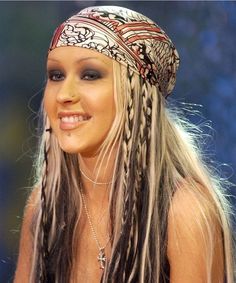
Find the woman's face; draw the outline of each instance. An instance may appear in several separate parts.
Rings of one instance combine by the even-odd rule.
[[[63,151],[70,153],[79,153],[85,156],[94,156],[107,135],[115,117],[115,106],[113,90],[113,67],[112,60],[106,56],[97,52],[85,48],[73,47],[61,47],[53,50],[49,53],[47,64],[47,73],[48,77],[44,97],[44,107],[49,118],[53,133],[55,134]]]

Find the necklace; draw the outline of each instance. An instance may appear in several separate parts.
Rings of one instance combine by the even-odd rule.
[[[80,171],[84,177],[92,183],[96,185],[108,185],[112,183],[112,181],[108,182],[96,182],[94,181],[89,177],[80,169]]]
[[[97,258],[100,264],[100,269],[104,270],[106,261],[105,249],[110,241],[110,236],[109,238],[104,246],[102,247],[99,241],[94,227],[92,222],[91,217],[88,210],[85,199],[85,196],[82,189],[81,188],[81,193],[82,201],[84,208],[89,224],[90,227],[93,235],[93,237],[95,241],[99,251]]]

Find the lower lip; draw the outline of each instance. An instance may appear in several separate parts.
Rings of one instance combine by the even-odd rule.
[[[84,121],[74,122],[63,122],[60,118],[59,124],[60,122],[59,126],[61,130],[71,130],[75,129],[84,124],[88,122],[90,119]]]

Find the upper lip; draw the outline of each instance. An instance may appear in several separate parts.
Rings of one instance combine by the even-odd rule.
[[[58,118],[73,116],[82,116],[88,118],[92,117],[87,113],[76,111],[60,111],[62,112],[58,112]]]

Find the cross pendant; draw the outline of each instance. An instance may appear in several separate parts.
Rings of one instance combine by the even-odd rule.
[[[101,248],[99,251],[99,253],[97,258],[100,264],[100,269],[104,269],[105,267],[106,258],[105,254],[104,249]]]

